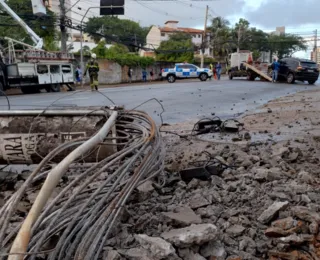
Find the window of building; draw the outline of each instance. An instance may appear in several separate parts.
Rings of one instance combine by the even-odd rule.
[[[62,65],[62,71],[64,74],[71,73],[71,66],[69,65]]]
[[[165,37],[165,33],[161,33],[161,36],[164,37]]]
[[[198,38],[201,38],[201,34],[198,34]]]
[[[48,73],[48,66],[46,65],[37,65],[37,73],[40,74],[44,74]]]
[[[53,74],[59,74],[60,72],[60,66],[58,65],[50,65],[50,73]]]

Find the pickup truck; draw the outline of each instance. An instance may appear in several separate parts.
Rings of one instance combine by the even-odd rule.
[[[207,79],[212,77],[213,74],[211,70],[207,68],[200,68],[192,64],[182,63],[178,63],[177,65],[176,63],[174,68],[166,68],[162,70],[162,78],[166,78],[169,83],[173,83],[178,79],[194,78],[198,78],[202,81],[206,81]]]

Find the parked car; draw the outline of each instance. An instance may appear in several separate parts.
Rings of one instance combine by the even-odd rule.
[[[306,81],[310,84],[314,84],[318,79],[319,75],[319,69],[317,63],[311,60],[295,58],[286,58],[279,60],[280,66],[280,67],[278,75],[278,80],[281,81],[285,81],[290,84],[293,84],[296,80],[299,81]],[[271,71],[271,67],[269,67],[270,72]]]
[[[176,63],[174,68],[166,68],[162,70],[162,78],[166,78],[167,79],[169,83],[173,83],[178,79],[194,78],[198,78],[202,81],[206,81],[207,79],[212,77],[212,72],[210,69],[204,68],[200,68],[192,64],[184,63],[178,63],[177,65]]]

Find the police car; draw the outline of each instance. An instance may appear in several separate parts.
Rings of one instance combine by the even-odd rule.
[[[182,63],[178,63],[177,65],[176,63],[174,68],[167,68],[162,70],[162,77],[167,79],[169,83],[174,83],[176,79],[197,78],[198,78],[202,81],[206,81],[207,79],[212,77],[212,72],[210,69],[204,68],[200,68],[192,64]]]

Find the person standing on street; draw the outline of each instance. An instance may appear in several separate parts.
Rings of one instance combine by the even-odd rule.
[[[272,81],[273,83],[277,82],[279,69],[280,69],[280,64],[275,58],[271,66],[272,70]]]
[[[143,69],[142,72],[142,78],[143,82],[146,82],[147,80],[147,73],[146,69]]]
[[[154,79],[154,73],[152,68],[150,71],[150,81],[153,81]]]
[[[129,67],[128,72],[128,78],[130,83],[132,83],[132,79],[133,71],[131,67]]]
[[[214,68],[212,63],[211,62],[209,66],[210,70],[211,72],[212,70],[213,76],[214,78]],[[210,77],[210,80],[212,80],[212,77]]]
[[[90,86],[92,91],[93,91],[95,87],[95,90],[98,90],[98,86],[99,82],[98,81],[99,65],[96,60],[96,54],[93,53],[91,56],[91,60],[88,63],[85,71],[84,76],[86,76],[86,73],[89,72],[90,82]]]
[[[76,86],[77,84],[81,85],[82,79],[82,71],[80,65],[79,65],[76,70],[75,72],[76,82]]]
[[[219,61],[216,65],[216,69],[217,79],[220,80],[222,67]]]

